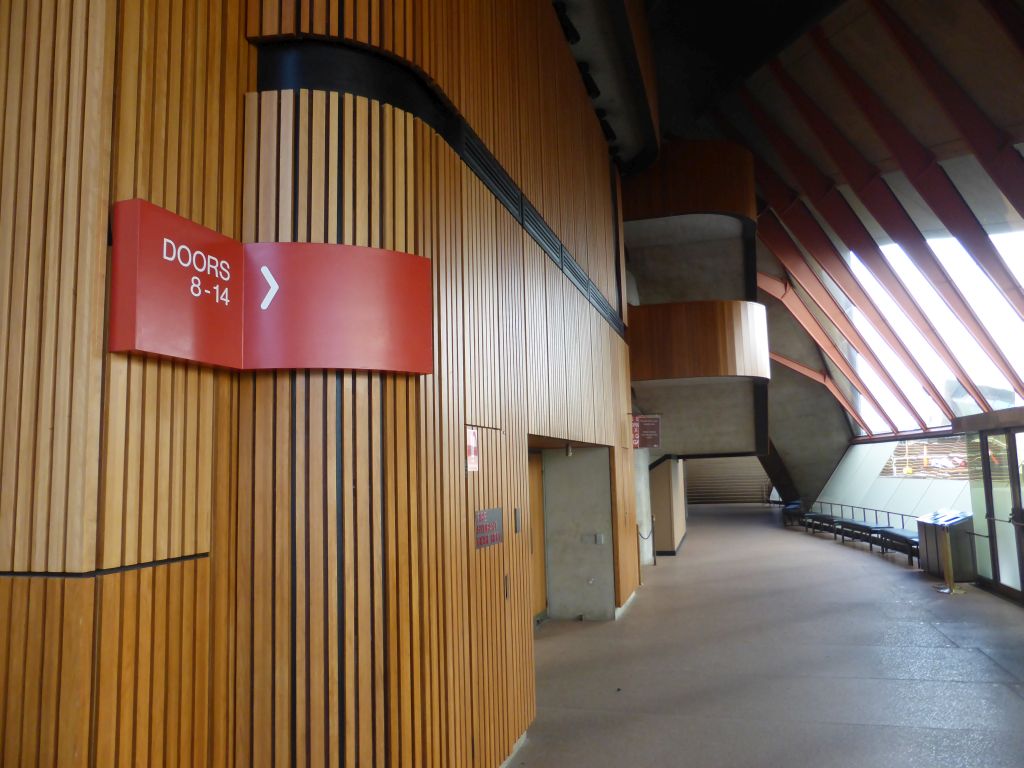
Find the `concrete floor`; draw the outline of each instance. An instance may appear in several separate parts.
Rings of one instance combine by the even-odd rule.
[[[762,508],[739,509],[694,508],[681,554],[644,569],[644,585],[621,621],[601,623],[547,622],[537,632],[538,715],[523,746],[507,763],[512,766],[667,766],[741,768],[975,766],[987,768],[1024,766],[1024,608],[967,585],[965,595],[950,597],[935,592],[932,580],[906,565],[906,557],[869,554],[865,547],[783,528]]]

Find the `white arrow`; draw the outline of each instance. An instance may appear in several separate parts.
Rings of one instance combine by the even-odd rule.
[[[260,270],[263,276],[269,285],[269,289],[262,301],[260,307],[261,310],[267,310],[279,289],[278,284],[268,267],[265,264]]]

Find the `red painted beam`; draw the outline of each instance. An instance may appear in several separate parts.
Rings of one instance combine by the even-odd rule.
[[[797,245],[771,212],[766,210],[759,218],[758,235],[823,312],[836,326],[841,335],[861,354],[923,429],[924,422],[903,391],[892,378],[888,371],[849,320],[830,293],[806,263]],[[829,265],[837,273],[848,269],[829,239],[801,200],[785,213],[785,222],[812,256],[827,272]],[[763,172],[760,161],[756,161],[758,180],[760,185]],[[851,273],[849,279],[855,281]]]
[[[882,0],[867,0],[868,5],[888,29],[933,96],[972,148],[976,157],[1017,211],[1024,217],[1024,159],[1014,147],[1011,137],[999,127],[976,105],[971,97],[949,74],[934,55],[921,43],[902,19]]]
[[[903,249],[941,295],[1015,387],[1024,385],[995,342],[959,293],[950,275],[946,272],[916,225],[879,172],[839,130],[836,126],[776,61],[772,65],[773,73],[821,144],[836,163],[858,196],[878,222]],[[985,412],[992,410],[982,393],[929,319],[921,309],[887,261],[878,272],[880,282],[908,316],[964,388]],[[985,236],[985,241],[991,248],[991,241]]]
[[[985,230],[933,154],[912,135],[851,67],[826,41],[820,30],[816,29],[810,34],[818,50],[847,92],[897,161],[907,178],[953,236],[957,238],[1016,310],[1024,317],[1024,294]],[[958,292],[944,292],[940,287],[949,277],[928,248],[918,265],[940,292],[953,311],[965,324],[1015,388],[1022,384],[1021,379],[1005,361],[995,343]],[[915,261],[919,257],[903,246]],[[935,262],[935,267],[928,266],[928,262]]]
[[[764,211],[759,218],[758,236],[785,268],[793,280],[804,290],[819,309],[835,326],[840,335],[855,349],[886,383],[895,396],[899,399],[923,429],[924,422],[902,390],[891,377],[888,371],[814,272],[806,263],[795,242],[771,211]]]
[[[800,298],[785,281],[759,272],[757,282],[759,288],[782,303],[798,323],[819,347],[824,355],[836,366],[858,391],[877,411],[893,432],[897,431],[896,425],[881,406],[839,349],[819,324]]]
[[[873,434],[854,407],[835,383],[827,374],[816,370],[771,351],[770,358],[782,365],[824,386],[849,415],[869,436]]]
[[[887,288],[896,292],[896,300],[905,308],[920,310],[905,290],[864,225],[834,184],[819,170],[744,89],[742,95],[748,110],[780,156],[797,178],[798,182],[818,210],[847,246],[854,251]],[[788,220],[799,209],[783,202],[790,211],[783,217],[798,239],[804,244],[850,299],[861,310],[939,408],[952,420],[953,416],[950,407],[851,272],[848,264],[836,251],[816,220],[808,213],[798,230]],[[902,390],[892,381],[893,390],[902,396]],[[814,249],[808,239],[816,240],[820,245]],[[766,165],[762,163],[757,166],[759,172]]]
[[[1024,51],[1024,11],[1011,0],[983,0],[989,11],[1023,53]]]

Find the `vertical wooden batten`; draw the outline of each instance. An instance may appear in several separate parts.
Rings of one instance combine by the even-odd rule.
[[[0,5],[0,181],[18,194],[0,212],[0,302],[3,410],[0,422],[0,744],[3,764],[378,765],[499,765],[535,716],[527,467],[528,433],[612,446],[618,602],[625,602],[638,584],[629,441],[629,377],[626,345],[594,300],[619,306],[619,263],[607,150],[550,7],[544,1],[456,3],[197,0],[18,0]],[[138,196],[239,240],[347,243],[408,251],[432,260],[434,279],[434,373],[428,376],[328,370],[237,373],[104,351],[110,201]],[[308,33],[374,46],[407,62],[444,92],[589,279],[585,296],[445,138],[418,116],[383,100],[320,88],[257,90],[258,38]],[[474,511],[502,508],[504,543],[475,550]],[[481,471],[465,471],[466,427],[481,434]],[[453,12],[465,21],[456,41],[443,34]]]

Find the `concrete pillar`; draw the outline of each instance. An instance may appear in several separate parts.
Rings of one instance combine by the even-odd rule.
[[[667,459],[659,463],[650,473],[651,508],[655,523],[654,545],[658,555],[675,555],[686,533],[687,512],[685,488],[685,477],[683,461],[676,459]]]
[[[610,458],[607,448],[577,448],[570,457],[562,450],[543,450],[543,477],[548,614],[552,618],[565,619],[610,620],[615,618],[615,587],[612,536]]]
[[[637,523],[640,535],[640,565],[652,565],[654,561],[654,543],[652,533],[649,467],[650,459],[650,449],[634,449],[634,473]]]

